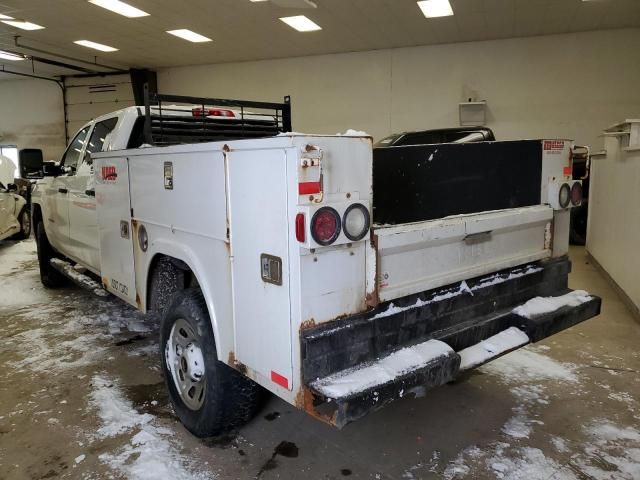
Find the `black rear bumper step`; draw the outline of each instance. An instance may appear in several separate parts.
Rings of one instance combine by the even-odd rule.
[[[340,428],[347,424],[360,418],[370,412],[378,410],[397,399],[410,394],[418,388],[427,390],[443,385],[455,379],[461,373],[460,366],[461,358],[459,354],[452,350],[447,354],[436,358],[422,367],[397,377],[391,381],[377,385],[360,392],[337,399],[324,396],[321,392],[311,386],[314,396],[314,405],[320,417],[331,419],[331,423]],[[482,321],[480,327],[466,329],[464,333],[457,333],[451,336],[444,336],[439,340],[449,343],[446,339],[461,335],[467,340],[477,344],[495,334],[490,332],[499,332],[514,326],[526,333],[532,343],[540,340],[595,316],[600,313],[601,299],[592,296],[590,300],[575,307],[565,306],[555,311],[531,318],[520,317],[510,310]],[[513,350],[509,349],[490,358],[492,360]]]
[[[304,383],[312,394],[314,407],[319,416],[340,427],[370,411],[376,410],[416,387],[430,388],[447,383],[459,375],[460,357],[457,353],[512,327],[518,328],[528,336],[530,342],[536,342],[599,314],[602,300],[592,296],[589,300],[574,307],[565,306],[549,313],[528,318],[516,314],[513,310],[534,297],[556,297],[568,293],[568,275],[572,265],[566,257],[548,259],[396,300],[371,311],[306,329],[301,332],[302,370]],[[402,349],[429,341],[436,340],[446,343],[451,349],[451,354],[398,377],[392,381],[341,399],[330,399],[312,386],[322,379],[372,363]],[[405,307],[388,315],[384,314],[391,305]]]

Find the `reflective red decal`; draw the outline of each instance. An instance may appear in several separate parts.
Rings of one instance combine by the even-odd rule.
[[[275,383],[283,387],[284,388],[288,389],[288,379],[274,371],[271,371],[271,380]]]
[[[320,182],[300,182],[299,185],[299,195],[317,194],[321,192],[321,186]]]
[[[564,175],[572,175],[572,167],[570,166],[565,166],[563,171]]]

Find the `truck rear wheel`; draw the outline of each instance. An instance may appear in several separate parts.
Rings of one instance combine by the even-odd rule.
[[[58,288],[66,285],[67,281],[65,277],[51,266],[50,260],[55,257],[55,253],[48,240],[46,234],[42,220],[37,222],[35,234],[36,238],[37,254],[38,258],[41,282],[47,288]]]
[[[257,412],[262,396],[262,388],[252,381],[218,360],[210,319],[204,298],[197,287],[176,292],[163,313],[160,335],[160,347],[165,381],[173,407],[179,419],[189,431],[198,437],[216,436],[246,422]]]

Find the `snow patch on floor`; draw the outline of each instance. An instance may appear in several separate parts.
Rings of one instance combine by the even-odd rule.
[[[392,381],[396,378],[408,372],[421,368],[437,358],[453,353],[452,349],[446,344],[437,340],[431,340],[411,347],[404,348],[363,367],[346,370],[316,381],[310,385],[326,396],[334,399],[343,398]]]
[[[482,372],[497,376],[508,382],[520,383],[535,380],[553,380],[573,383],[578,382],[578,377],[575,372],[575,365],[559,362],[545,355],[535,352],[533,348],[526,347],[515,351],[503,357],[499,358],[479,368]]]
[[[100,376],[94,376],[93,381],[94,390],[91,395],[91,405],[96,411],[101,420],[101,425],[97,432],[98,437],[112,437],[127,432],[137,431],[126,445],[113,452],[100,454],[98,458],[129,480],[155,480],[160,479],[183,480],[203,480],[213,478],[207,473],[194,473],[188,459],[180,453],[178,444],[172,440],[173,430],[158,426],[156,417],[145,413],[139,413],[124,396],[119,387],[108,379]]]

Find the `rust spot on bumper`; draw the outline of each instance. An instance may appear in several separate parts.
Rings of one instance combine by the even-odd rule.
[[[299,330],[302,331],[306,329],[314,327],[316,324],[315,320],[312,318],[307,320],[306,320],[301,323]]]
[[[337,418],[337,411],[331,412],[331,414],[324,414],[316,409],[315,400],[315,396],[311,390],[303,386],[299,391],[296,396],[295,404],[297,408],[300,408],[310,415],[319,420],[332,426],[336,426]]]
[[[235,369],[244,375],[246,375],[248,370],[246,366],[237,360],[233,351],[230,351],[228,356],[227,363],[229,366]]]

